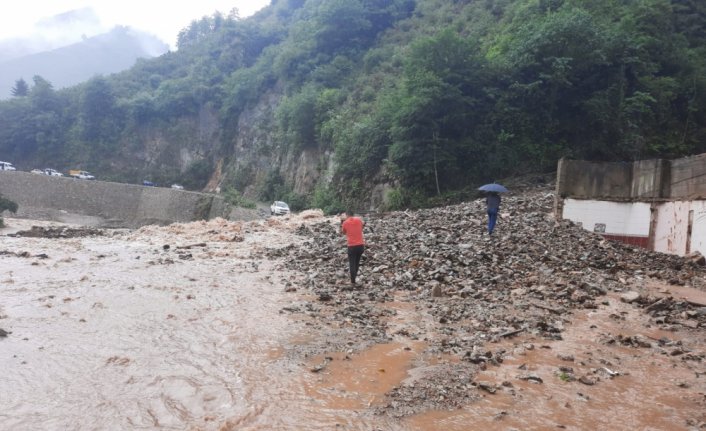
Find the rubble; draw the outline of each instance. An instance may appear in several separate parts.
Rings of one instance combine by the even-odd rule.
[[[64,227],[56,227],[32,226],[30,230],[19,231],[9,236],[41,238],[49,238],[53,239],[60,238],[76,238],[90,236],[100,236],[104,235],[104,231],[100,229],[85,227],[76,228]]]
[[[314,315],[319,325],[354,327],[370,343],[386,342],[397,336],[427,341],[429,352],[455,355],[477,370],[502,361],[502,354],[497,355],[483,348],[487,343],[524,333],[550,340],[560,340],[562,331],[575,310],[592,309],[609,302],[606,295],[613,295],[651,314],[659,326],[706,327],[706,315],[690,304],[670,298],[654,298],[642,288],[648,281],[704,288],[704,267],[692,259],[652,252],[645,249],[612,241],[565,220],[557,221],[552,217],[553,193],[549,187],[542,186],[517,195],[504,195],[501,208],[503,215],[492,238],[478,221],[485,211],[484,201],[480,200],[439,208],[364,215],[366,247],[361,263],[357,286],[349,286],[345,242],[338,231],[338,219],[325,219],[302,224],[294,231],[303,238],[300,244],[266,250],[270,258],[286,258],[286,268],[302,274],[292,287],[313,292],[321,306]],[[436,324],[433,335],[419,322],[412,322],[402,331],[391,332],[385,304],[394,301],[411,301],[418,312],[429,315]],[[605,341],[637,347],[648,347],[652,344],[639,337],[619,337]],[[403,399],[407,392],[401,389],[390,394],[391,399]],[[389,410],[399,412],[391,403]],[[581,383],[592,384],[586,377]],[[427,394],[431,400],[437,394]]]

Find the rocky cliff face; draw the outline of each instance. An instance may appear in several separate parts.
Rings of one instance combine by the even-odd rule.
[[[301,195],[309,195],[321,180],[330,180],[329,173],[333,171],[333,152],[313,147],[296,150],[288,149],[276,135],[275,112],[283,96],[283,91],[276,87],[260,98],[259,102],[241,113],[238,119],[236,137],[228,138],[223,135],[223,125],[229,122],[212,106],[203,106],[197,116],[181,118],[169,127],[157,125],[140,130],[141,147],[133,151],[129,143],[123,143],[124,160],[120,163],[128,167],[137,160],[149,172],[171,170],[183,173],[196,162],[207,161],[212,168],[209,181],[203,190],[207,192],[219,192],[225,184],[234,184],[237,190],[250,198],[257,198],[264,183],[272,173],[277,173],[294,192]]]
[[[221,169],[216,169],[207,189],[214,189],[222,185],[227,176],[233,178],[237,188],[247,196],[255,197],[271,172],[277,172],[292,189],[295,193],[306,195],[311,192],[327,169],[331,167],[332,152],[313,148],[306,148],[302,150],[290,150],[280,143],[276,136],[275,110],[283,98],[281,89],[275,88],[264,95],[256,105],[247,109],[239,116],[237,137],[229,145],[231,153],[227,164],[223,164],[223,158],[217,159],[217,165],[223,165]]]

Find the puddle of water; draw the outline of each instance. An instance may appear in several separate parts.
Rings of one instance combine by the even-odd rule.
[[[369,407],[378,403],[383,399],[384,395],[404,380],[415,359],[425,344],[420,342],[396,343],[374,345],[370,349],[354,355],[338,352],[330,354],[315,356],[309,363],[310,368],[323,367],[314,383],[306,389],[307,394],[322,401],[327,408],[340,409],[359,409]]]

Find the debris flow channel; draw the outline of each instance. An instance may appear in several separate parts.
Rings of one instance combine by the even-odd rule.
[[[484,234],[484,204],[479,200],[442,208],[365,215],[367,243],[357,286],[349,284],[344,239],[338,234],[338,220],[313,212],[246,223],[217,220],[134,230],[98,230],[6,219],[9,227],[0,231],[0,396],[0,429],[409,430],[460,430],[483,426],[489,429],[585,429],[595,424],[604,429],[706,429],[706,301],[703,266],[696,259],[660,254],[612,242],[550,215],[554,196],[548,186],[527,185],[504,198],[495,235]]]

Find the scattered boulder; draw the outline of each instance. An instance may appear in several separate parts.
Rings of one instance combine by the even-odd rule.
[[[641,294],[638,292],[632,291],[631,291],[621,294],[620,299],[623,302],[628,303],[632,303],[641,299]]]

